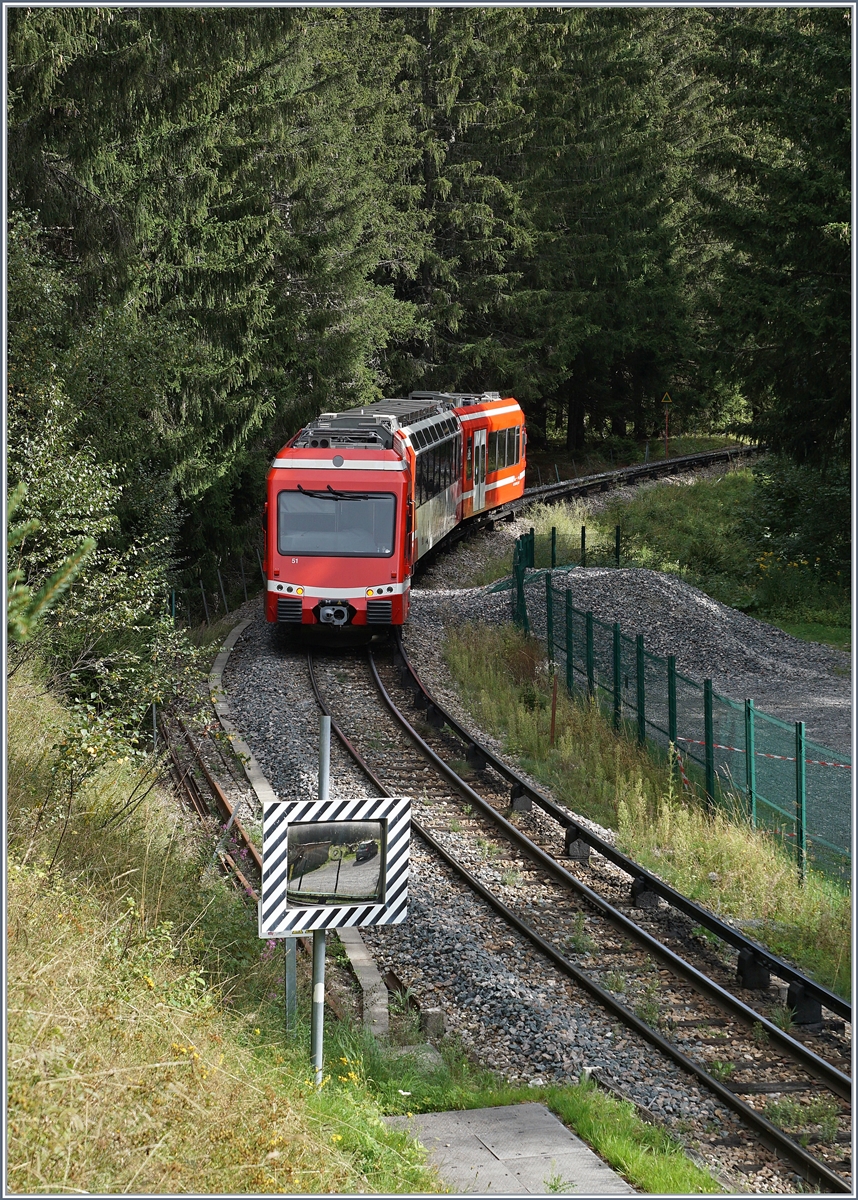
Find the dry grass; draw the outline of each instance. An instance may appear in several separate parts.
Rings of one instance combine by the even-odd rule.
[[[722,811],[709,816],[702,806],[677,795],[668,764],[655,761],[630,739],[617,735],[595,704],[570,700],[559,686],[554,746],[550,744],[551,680],[540,644],[512,627],[465,626],[449,631],[444,653],[466,707],[481,726],[504,740],[509,751],[572,810],[618,832],[624,850],[682,892],[718,913],[754,922],[751,935],[835,991],[848,997],[851,983],[851,896],[848,889],[812,871],[800,885],[794,860],[771,837]]]
[[[681,803],[670,785],[654,804],[638,790],[629,792],[620,803],[618,828],[624,849],[638,861],[654,870],[680,891],[718,913],[753,923],[749,933],[781,955],[798,963],[824,985],[848,997],[851,983],[851,897],[847,889],[812,871],[801,884],[794,861],[772,837],[719,810],[709,815],[702,807]]]
[[[310,1085],[305,1004],[299,1034],[287,1041],[278,1000],[282,965],[256,937],[255,914],[211,871],[212,836],[194,828],[156,786],[146,795],[154,773],[111,758],[73,795],[70,808],[57,788],[58,742],[67,714],[40,690],[37,679],[16,677],[10,697],[9,879],[7,892],[8,1108],[7,1174],[15,1193],[310,1193],[443,1191],[435,1173],[424,1166],[425,1152],[381,1123],[380,1109],[362,1075],[329,1078],[321,1091]],[[129,792],[140,800],[126,809]]]

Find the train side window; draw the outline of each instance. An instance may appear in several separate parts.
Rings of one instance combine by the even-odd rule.
[[[466,443],[465,476],[467,481],[472,479],[472,436],[468,435]]]
[[[416,499],[418,507],[426,501],[425,486],[425,453],[421,452],[417,457],[416,468]]]

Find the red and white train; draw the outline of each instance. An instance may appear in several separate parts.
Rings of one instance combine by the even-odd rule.
[[[402,624],[408,617],[412,570],[419,559],[463,521],[521,496],[524,489],[526,436],[523,411],[514,399],[491,392],[476,394],[412,392],[407,399],[389,399],[339,413],[322,414],[295,435],[277,455],[268,474],[263,526],[265,533],[266,618],[269,622],[288,625],[385,626]]]

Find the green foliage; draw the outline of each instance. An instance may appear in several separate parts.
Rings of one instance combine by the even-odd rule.
[[[728,367],[722,372],[744,391],[752,406],[751,428],[759,438],[796,461],[819,465],[848,459],[851,397],[850,270],[850,112],[851,12],[843,9],[775,8],[712,13],[713,39],[699,63],[716,85],[718,124],[710,143],[702,148],[698,189],[709,233],[723,245],[713,273],[710,296],[711,343]]]
[[[670,786],[654,805],[640,790],[626,792],[619,804],[618,830],[624,851],[674,886],[678,891],[708,908],[741,920],[754,920],[753,936],[779,955],[795,963],[830,989],[847,996],[851,985],[851,897],[844,885],[811,871],[803,883],[796,876],[794,856],[763,830],[753,830],[743,821],[733,821],[727,813],[708,814],[703,807],[680,802]]]
[[[759,548],[782,564],[799,562],[809,567],[818,578],[825,580],[847,577],[851,561],[851,484],[849,467],[833,463],[824,469],[807,465],[799,466],[785,458],[769,456],[754,469],[754,495],[753,516]]]
[[[848,473],[831,465],[822,476],[816,468],[795,466],[784,459],[767,459],[752,471],[738,469],[715,479],[695,481],[685,486],[644,489],[633,497],[611,499],[602,513],[589,519],[604,540],[618,523],[622,528],[622,560],[658,570],[675,571],[722,602],[773,621],[812,622],[849,627],[851,620],[846,564],[850,548],[849,525],[842,522],[849,505]],[[553,523],[562,524],[562,513],[557,513]]]
[[[9,637],[18,642],[26,641],[34,634],[39,619],[56,603],[72,582],[95,547],[95,541],[88,537],[80,545],[41,586],[34,595],[25,581],[24,569],[17,567],[7,572],[7,632]],[[38,519],[32,518],[24,524],[7,529],[7,546],[9,550],[22,549],[26,538],[36,533],[39,527]],[[10,498],[7,508],[7,519],[11,520],[23,501],[26,491],[25,485],[20,483]]]
[[[549,714],[541,708],[537,716],[521,699],[522,686],[529,684],[547,700],[550,696],[550,676],[543,669],[537,645],[512,627],[465,626],[449,633],[444,652],[463,701],[479,725],[505,740],[507,749],[560,800],[576,812],[618,830],[623,850],[685,894],[711,909],[742,919],[759,918],[765,923],[753,933],[774,952],[799,965],[830,988],[848,993],[851,977],[850,894],[841,884],[811,871],[803,885],[798,881],[794,858],[762,830],[751,831],[744,821],[734,822],[725,811],[710,817],[703,807],[679,801],[669,764],[654,762],[632,742],[616,735],[595,705],[571,704],[561,690],[558,698],[555,747],[548,745]],[[652,997],[643,997],[648,1009],[657,1020],[657,1008]]]

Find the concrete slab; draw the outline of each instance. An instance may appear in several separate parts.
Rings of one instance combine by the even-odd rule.
[[[582,1196],[636,1194],[634,1188],[618,1175],[541,1103],[527,1103],[518,1105],[472,1110],[385,1118],[387,1125],[406,1130],[429,1149],[429,1158],[445,1182],[460,1194],[507,1196],[560,1193]]]

